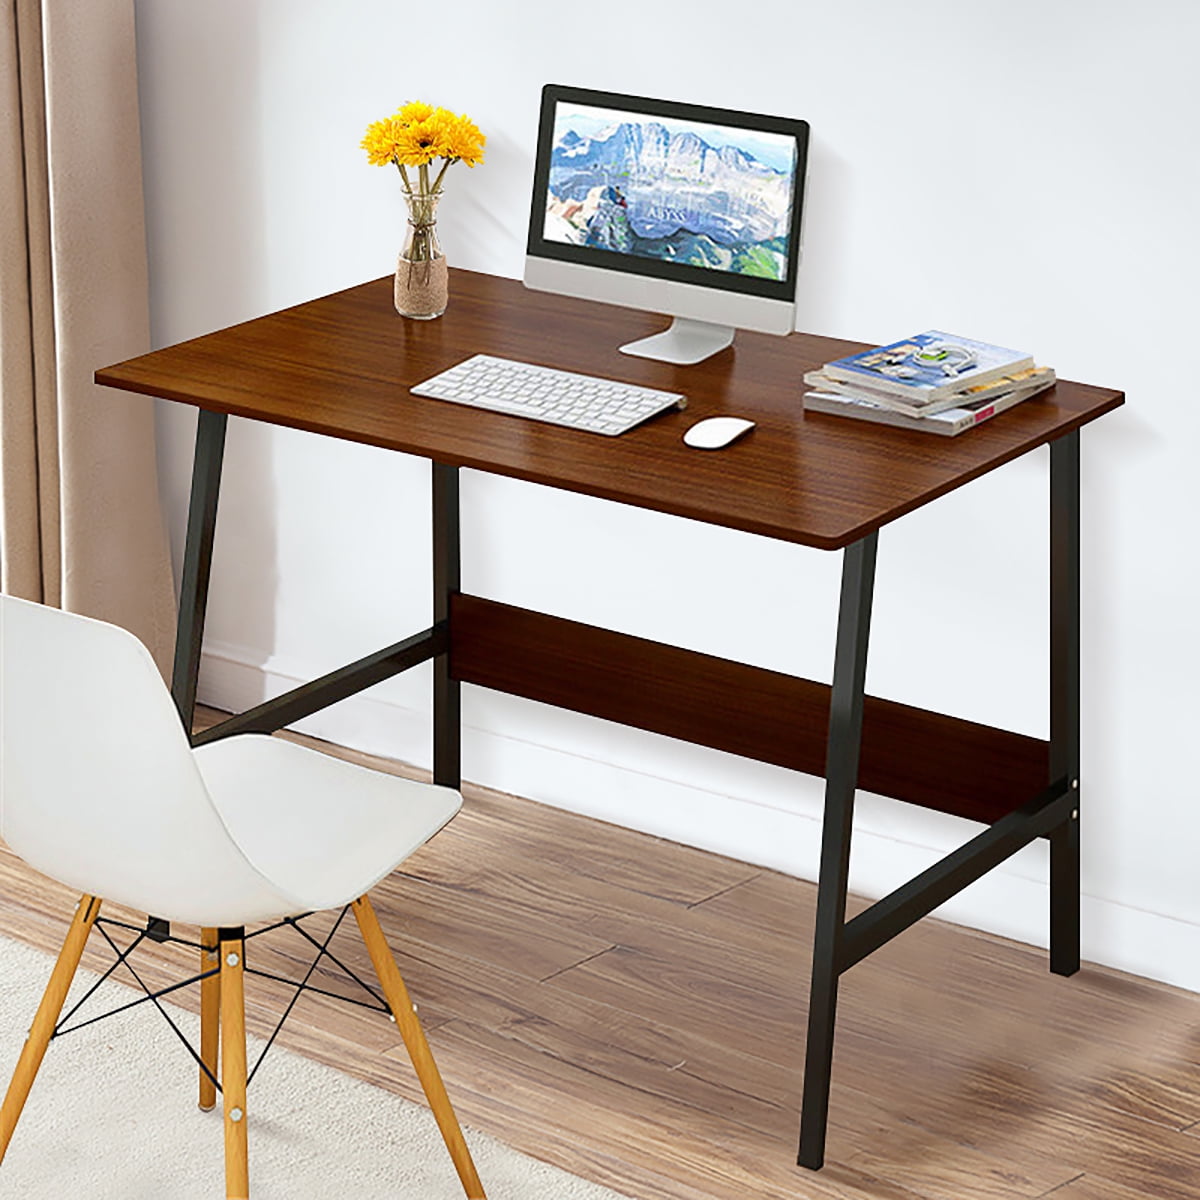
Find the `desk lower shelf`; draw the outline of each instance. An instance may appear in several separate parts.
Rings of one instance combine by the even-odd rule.
[[[823,684],[463,594],[451,598],[450,674],[455,679],[819,776],[824,776],[831,687]],[[859,787],[924,807],[992,824],[1045,789],[1049,778],[1049,742],[874,697],[865,699]]]

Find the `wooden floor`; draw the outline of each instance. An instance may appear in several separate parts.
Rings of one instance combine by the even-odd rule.
[[[1049,975],[1042,953],[928,920],[855,968],[843,981],[826,1169],[815,1175],[794,1166],[814,888],[809,883],[468,785],[464,810],[452,825],[372,894],[462,1120],[534,1156],[643,1200],[749,1200],[802,1197],[848,1200],[951,1200],[1054,1196],[1056,1200],[1196,1200],[1200,1195],[1200,997],[1095,967],[1067,980]],[[280,1039],[285,1045],[409,1097],[419,1093],[394,1026],[376,1014],[305,996]],[[0,932],[56,951],[75,899],[0,849]],[[284,930],[251,943],[249,965],[294,976],[305,967],[305,946]],[[286,993],[281,985],[248,980],[249,1027],[267,1033]],[[371,970],[351,920],[336,935],[332,948],[352,969]],[[179,950],[153,947],[143,977],[164,984],[180,966]],[[84,964],[103,968],[108,950],[94,937]]]

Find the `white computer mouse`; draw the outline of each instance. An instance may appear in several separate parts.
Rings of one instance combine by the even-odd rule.
[[[714,417],[702,420],[691,426],[683,435],[683,442],[690,447],[711,450],[725,447],[754,427],[756,422],[744,418],[732,417]]]

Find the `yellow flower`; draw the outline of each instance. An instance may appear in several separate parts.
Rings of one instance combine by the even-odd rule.
[[[486,138],[471,119],[465,115],[455,115],[448,112],[442,128],[442,138],[437,152],[448,159],[464,161],[470,168],[483,161]]]
[[[361,143],[362,148],[367,152],[370,165],[388,165],[397,155],[399,139],[405,131],[403,125],[394,118],[387,118],[370,124]]]
[[[397,137],[395,155],[397,161],[406,166],[420,166],[428,163],[443,153],[441,148],[443,140],[443,123],[437,112],[433,112],[427,119],[414,122],[402,127]]]
[[[419,101],[410,101],[400,108],[395,115],[394,119],[404,124],[427,121],[434,113],[434,108],[429,104]]]

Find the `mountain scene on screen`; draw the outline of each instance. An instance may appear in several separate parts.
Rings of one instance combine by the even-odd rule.
[[[786,276],[792,178],[733,145],[714,147],[694,132],[670,132],[658,121],[619,121],[588,138],[569,128],[559,136],[551,155],[544,236],[550,240],[741,274],[781,280]]]

